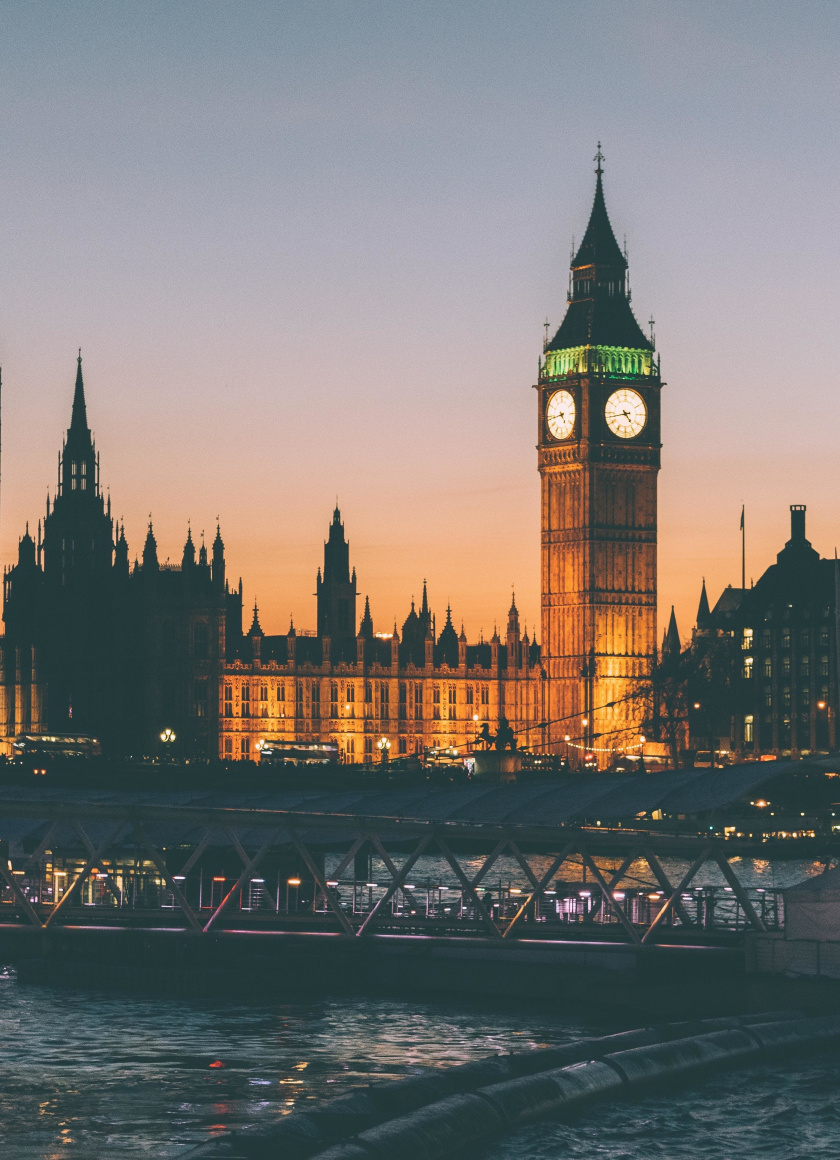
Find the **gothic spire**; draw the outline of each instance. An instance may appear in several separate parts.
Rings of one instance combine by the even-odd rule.
[[[369,602],[369,597],[366,596],[364,612],[358,635],[367,639],[372,639],[374,632]]]
[[[571,260],[571,292],[567,312],[555,336],[546,347],[546,353],[580,347],[603,346],[620,347],[638,351],[653,352],[652,343],[641,329],[632,312],[627,285],[627,260],[615,237],[606,207],[603,184],[603,156],[598,146],[595,195],[588,224],[582,240]]]
[[[264,634],[259,622],[258,613],[258,606],[255,598],[252,623],[247,636],[252,637],[258,636],[262,637]]]
[[[696,621],[696,626],[699,631],[708,628],[711,616],[710,609],[705,582],[705,578],[703,578],[700,598]]]
[[[675,614],[674,606],[672,605],[668,628],[663,639],[662,651],[663,659],[667,658],[672,659],[679,657],[681,650],[680,639]]]
[[[581,243],[571,263],[573,269],[589,266],[611,266],[623,271],[627,270],[627,260],[616,239],[609,219],[604,196],[602,175],[603,171],[601,163],[603,159],[599,143],[596,173],[596,189],[589,221]]]
[[[143,551],[143,567],[144,571],[157,571],[159,567],[156,540],[154,536],[152,523],[150,519],[146,538]]]
[[[75,386],[70,429],[71,432],[88,432],[88,427],[86,415],[86,405],[83,380],[81,348],[79,348]]]

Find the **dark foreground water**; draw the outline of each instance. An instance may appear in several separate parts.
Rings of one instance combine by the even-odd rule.
[[[279,978],[277,1004],[254,1006],[235,994],[225,1003],[89,993],[20,984],[11,971],[0,973],[0,1156],[5,1160],[86,1160],[181,1156],[190,1146],[227,1127],[256,1123],[268,1125],[292,1109],[378,1078],[396,1077],[426,1066],[441,1066],[618,1029],[614,1023],[524,1009],[356,998],[283,1001],[283,980]],[[504,1141],[483,1153],[484,1160],[553,1160],[565,1156],[641,1160],[709,1157],[715,1160],[819,1160],[840,1157],[840,1057],[840,1053],[809,1061],[753,1068],[640,1104],[620,1103],[593,1106],[571,1124],[543,1124]]]

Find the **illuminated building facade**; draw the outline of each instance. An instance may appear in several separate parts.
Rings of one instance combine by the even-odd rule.
[[[422,754],[425,748],[469,748],[485,722],[494,734],[502,717],[510,723],[520,747],[541,749],[544,689],[537,646],[521,630],[515,600],[511,603],[504,642],[495,631],[491,641],[469,644],[463,630],[456,631],[449,608],[442,631],[436,634],[436,618],[430,610],[425,582],[419,613],[413,604],[401,628],[377,633],[367,600],[358,632],[346,630],[355,625],[356,577],[349,569],[349,549],[339,511],[336,506],[325,547],[324,568],[317,581],[319,632],[265,636],[255,606],[251,627],[233,643],[233,625],[220,690],[220,758],[230,760],[256,757],[262,744],[282,745],[294,742],[335,741],[344,762],[369,762],[379,758],[378,742],[388,740],[392,757]]]
[[[636,743],[645,708],[638,694],[650,675],[656,644],[657,475],[660,463],[660,370],[653,343],[641,330],[631,310],[626,258],[615,238],[605,206],[600,150],[594,203],[584,238],[572,259],[567,312],[555,336],[546,344],[537,385],[538,463],[541,480],[541,528],[542,660],[548,685],[547,747],[558,752],[567,733],[608,758],[609,750]]]

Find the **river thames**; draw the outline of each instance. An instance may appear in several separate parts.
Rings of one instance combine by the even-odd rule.
[[[0,976],[0,1128],[4,1156],[16,1160],[97,1160],[101,1158],[179,1157],[214,1133],[247,1124],[268,1126],[290,1110],[369,1082],[506,1052],[566,1042],[585,1033],[606,1033],[628,1025],[589,1009],[585,1016],[493,1005],[349,997],[279,999],[275,1004],[194,1001],[23,985],[10,968]],[[708,1080],[668,1096],[593,1106],[571,1123],[543,1123],[495,1144],[481,1155],[488,1160],[549,1160],[561,1156],[641,1160],[702,1156],[722,1160],[836,1158],[840,1126],[836,1095],[840,1084],[840,1061],[836,1053],[787,1064],[761,1065]]]

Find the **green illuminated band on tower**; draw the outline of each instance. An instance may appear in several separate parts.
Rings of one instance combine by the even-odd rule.
[[[646,350],[597,345],[587,345],[564,349],[547,351],[541,367],[541,378],[555,378],[570,375],[588,374],[651,377],[659,377],[659,361],[650,350]]]

